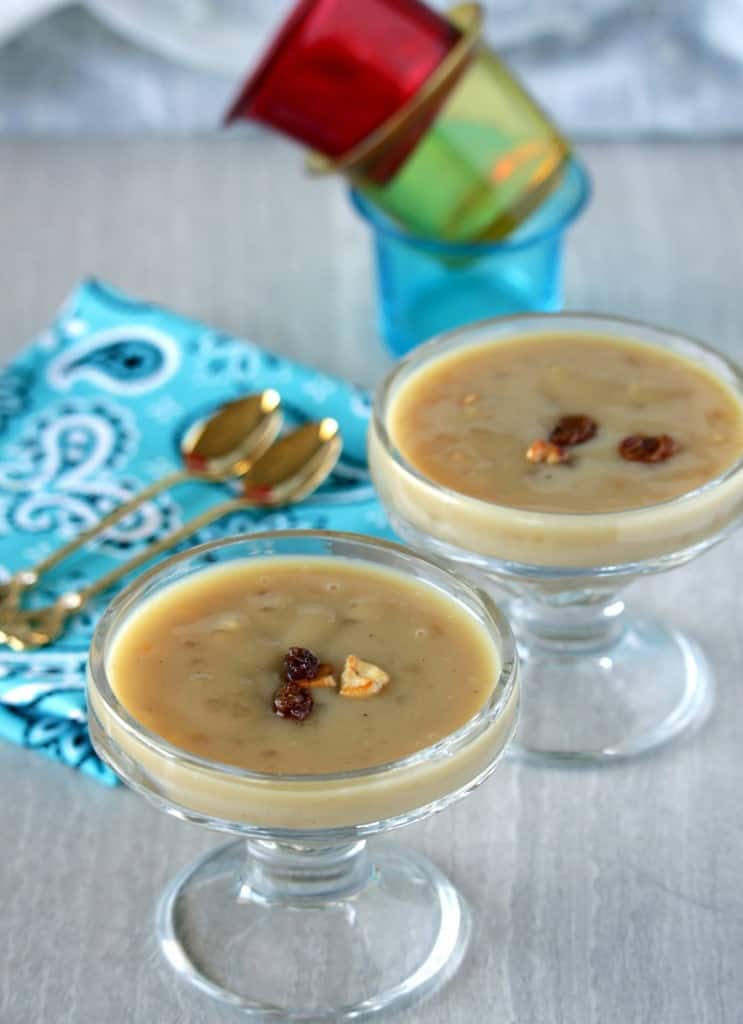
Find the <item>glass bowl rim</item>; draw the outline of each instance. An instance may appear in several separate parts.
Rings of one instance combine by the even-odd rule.
[[[519,227],[513,235],[496,241],[449,242],[412,233],[378,210],[354,187],[350,188],[351,202],[361,218],[372,226],[374,231],[392,238],[411,247],[439,253],[475,257],[511,253],[537,246],[561,234],[579,215],[590,200],[592,193],[591,177],[584,163],[572,153],[565,163],[564,175],[541,205],[546,205],[559,195],[568,182],[568,177],[572,175],[578,192],[573,200],[555,214],[553,222],[531,234],[519,235],[522,229],[528,226],[530,216]]]
[[[489,595],[455,571],[404,545],[366,535],[349,532],[305,529],[260,531],[240,534],[203,543],[174,554],[136,577],[111,600],[96,626],[89,651],[86,689],[93,689],[117,724],[149,749],[169,759],[176,759],[199,771],[216,772],[234,779],[283,786],[287,783],[298,786],[372,779],[435,761],[466,745],[470,738],[476,738],[486,726],[498,720],[505,711],[513,695],[518,676],[518,657],[515,640],[508,619]],[[201,757],[171,743],[139,722],[121,703],[112,688],[105,667],[110,641],[116,634],[117,619],[149,584],[170,573],[173,568],[207,552],[250,542],[273,541],[284,539],[315,539],[359,544],[371,548],[381,548],[422,564],[444,579],[450,579],[470,597],[474,597],[486,620],[484,625],[491,637],[495,634],[503,649],[500,658],[500,668],[490,696],[480,709],[457,729],[436,742],[398,759],[369,767],[340,772],[305,774],[283,774],[251,770]],[[334,558],[333,554],[316,554],[307,558]],[[299,557],[280,554],[274,557]],[[347,560],[354,561],[354,556],[346,555]],[[269,554],[254,557],[270,558]],[[400,572],[399,566],[390,571]]]
[[[615,522],[617,517],[641,516],[655,510],[668,508],[688,502],[728,481],[743,470],[743,454],[723,472],[692,490],[663,501],[637,507],[599,512],[542,511],[483,500],[448,487],[429,478],[409,462],[392,441],[385,420],[386,407],[395,384],[412,367],[426,365],[432,355],[433,362],[450,341],[461,335],[481,332],[489,327],[513,326],[514,330],[505,334],[501,340],[512,341],[520,336],[519,325],[526,321],[537,322],[538,326],[524,332],[524,336],[534,337],[549,331],[551,325],[568,320],[584,320],[606,327],[606,337],[612,337],[611,325],[618,325],[659,336],[679,340],[698,349],[722,363],[738,383],[740,403],[743,409],[743,367],[711,346],[692,336],[669,328],[658,327],[643,320],[609,314],[565,310],[553,313],[532,312],[482,319],[439,333],[415,348],[396,363],[384,378],[375,393],[370,427],[387,455],[406,474],[425,486],[450,499],[471,504],[478,509],[495,509],[554,522],[564,522],[570,519],[605,518]],[[639,337],[628,339],[653,347],[653,341]],[[587,323],[584,328],[576,327],[575,334],[591,332]],[[468,347],[465,341],[457,350]]]

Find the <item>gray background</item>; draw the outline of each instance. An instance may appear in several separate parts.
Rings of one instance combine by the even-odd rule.
[[[292,0],[63,0],[0,0],[0,39],[11,39],[0,53],[0,132],[31,134],[70,134],[183,133],[214,130],[241,78],[255,62]],[[743,0],[484,0],[486,37],[572,137],[613,137],[645,135],[713,136],[743,133]],[[440,10],[452,6],[452,0],[431,0]],[[18,21],[19,13],[41,20]],[[47,17],[41,13],[59,7]]]
[[[505,763],[493,779],[469,799],[395,838],[428,855],[455,880],[476,907],[476,929],[470,953],[455,980],[435,1001],[396,1019],[414,1024],[740,1024],[743,1002],[742,786],[743,592],[739,584],[743,532],[690,566],[636,586],[634,600],[668,615],[707,647],[717,675],[719,703],[700,735],[653,758],[604,771],[545,770]],[[0,357],[9,356],[48,320],[77,277],[94,272],[116,284],[365,384],[377,380],[389,362],[374,336],[369,255],[364,230],[353,218],[338,182],[306,180],[294,150],[274,140],[211,140],[176,142],[0,141]],[[111,791],[25,751],[0,743],[0,1020],[5,1024],[201,1024],[241,1020],[178,983],[161,959],[153,938],[153,908],[164,881],[219,838],[160,814],[123,788]],[[743,359],[743,146],[597,145],[583,149],[596,180],[596,200],[569,240],[566,305],[643,317],[696,334]]]

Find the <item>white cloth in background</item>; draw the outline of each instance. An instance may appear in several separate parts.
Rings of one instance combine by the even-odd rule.
[[[294,0],[87,0],[82,4],[66,0],[0,0],[0,131],[25,134],[65,133],[187,132],[213,130],[244,72],[249,68]],[[718,135],[743,133],[743,0],[487,0],[486,36],[571,136]],[[442,10],[447,0],[431,0]]]

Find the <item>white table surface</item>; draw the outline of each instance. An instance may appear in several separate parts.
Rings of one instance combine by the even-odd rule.
[[[477,910],[472,950],[454,982],[433,1001],[395,1019],[411,1024],[735,1024],[743,1019],[743,758],[741,533],[686,568],[636,586],[634,598],[668,614],[706,646],[716,671],[719,697],[712,719],[699,735],[645,761],[601,771],[545,770],[506,762],[490,782],[467,800],[396,837],[429,856],[458,883]],[[47,321],[77,278],[90,273],[365,384],[374,383],[389,363],[375,338],[369,255],[363,229],[350,214],[338,182],[305,180],[297,153],[276,141],[230,139],[169,142],[0,141],[0,355],[7,358]],[[122,787],[112,791],[33,754],[0,742],[0,1021],[4,1024],[181,1024],[241,1020],[235,1011],[215,1006],[180,983],[161,958],[153,936],[153,906],[166,878],[221,839],[160,814]],[[743,146],[605,145],[584,150],[597,183],[594,203],[570,240],[567,264],[567,306],[643,317],[696,334],[743,358]]]

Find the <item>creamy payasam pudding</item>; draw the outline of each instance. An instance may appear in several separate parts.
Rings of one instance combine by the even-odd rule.
[[[523,336],[508,336],[455,346],[414,363],[390,391],[383,414],[387,446],[378,427],[370,435],[370,460],[377,489],[396,517],[423,533],[479,554],[528,565],[579,567],[624,564],[688,548],[722,529],[743,512],[743,472],[732,472],[743,456],[743,400],[736,384],[683,353],[628,337],[559,330]]]
[[[517,694],[466,743],[442,757],[377,773],[363,771],[405,759],[454,734],[489,706],[501,671],[500,657],[488,627],[458,600],[437,588],[395,571],[344,558],[314,556],[258,558],[203,570],[154,594],[123,622],[112,642],[105,665],[114,696],[138,724],[176,749],[170,757],[119,724],[91,686],[91,707],[100,724],[168,799],[182,806],[226,821],[287,828],[328,827],[372,821],[416,808],[461,787],[486,770],[506,742],[514,724]],[[321,777],[349,772],[359,773],[344,780]],[[203,759],[203,766],[178,753]]]

